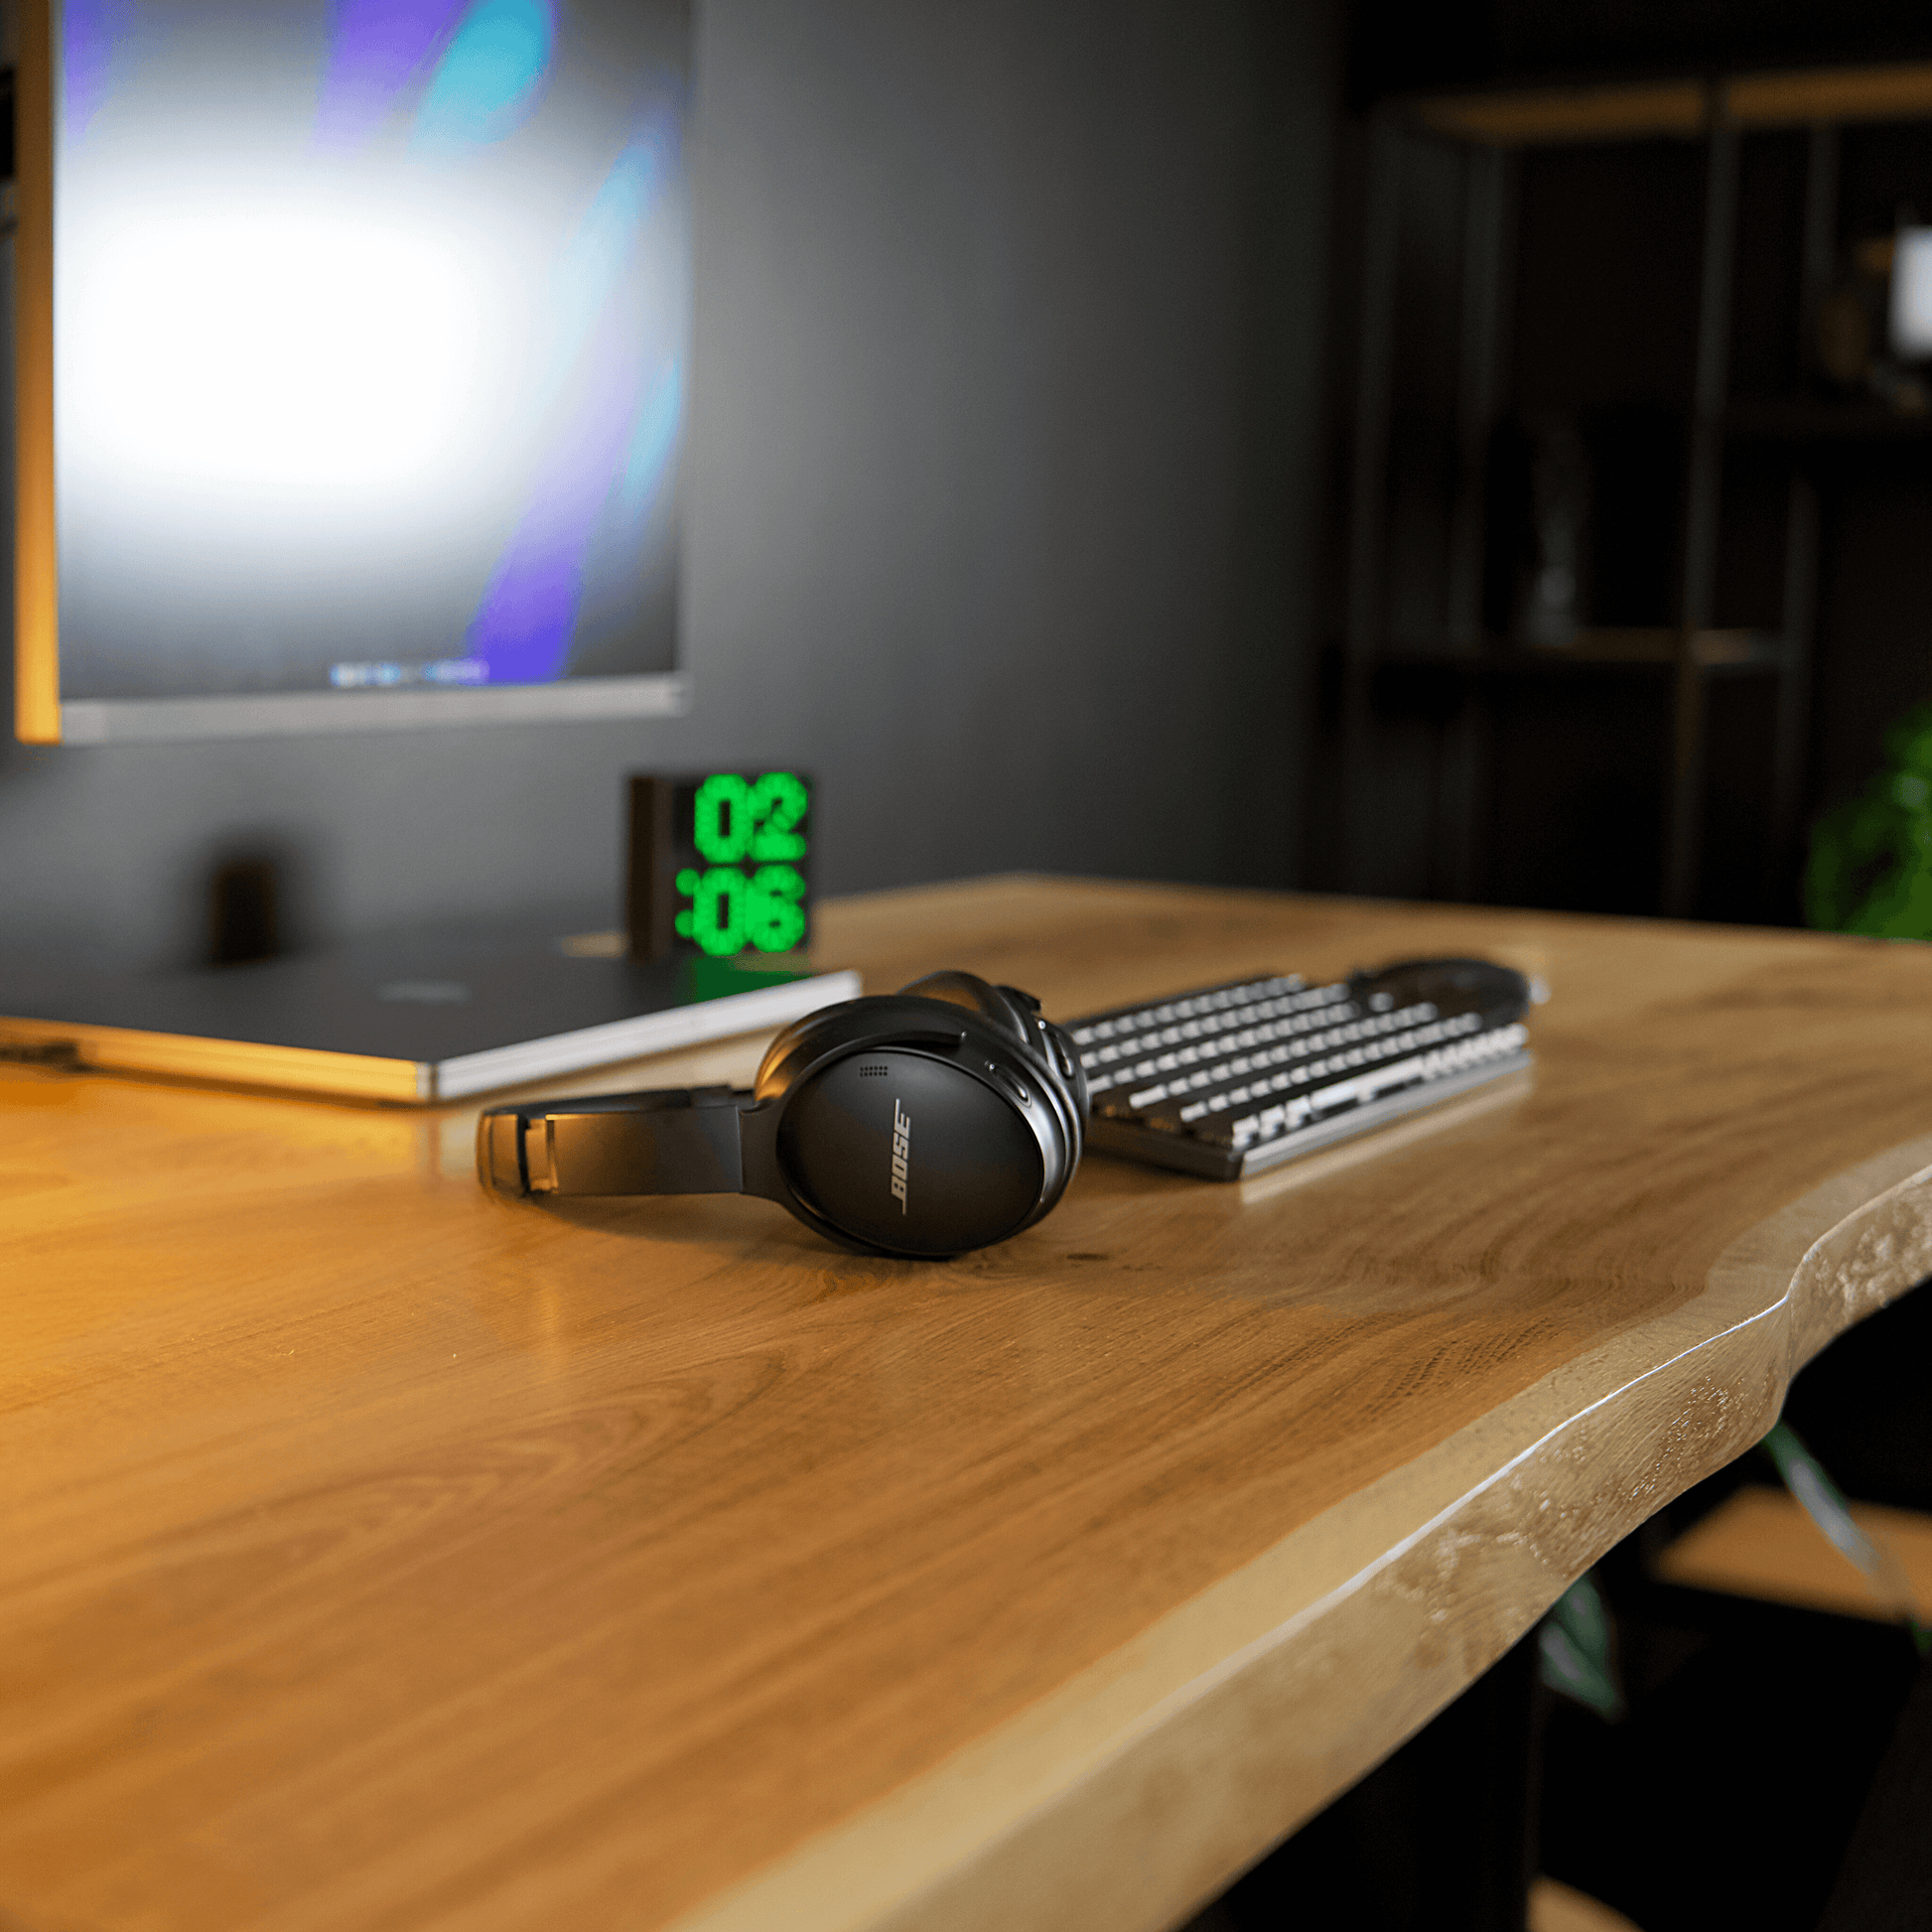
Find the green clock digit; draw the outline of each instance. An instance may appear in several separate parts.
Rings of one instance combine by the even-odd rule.
[[[753,791],[740,774],[727,772],[707,776],[697,787],[693,801],[693,841],[702,857],[713,865],[731,865],[746,857],[751,849],[758,820]]]
[[[786,865],[765,865],[752,875],[746,928],[755,947],[765,952],[787,952],[802,939],[807,923],[801,901],[806,895],[806,880],[793,868]]]
[[[678,905],[671,922],[676,938],[722,960],[752,948],[766,954],[790,953],[802,944],[809,929],[809,781],[796,772],[775,769],[754,777],[742,772],[715,772],[692,781],[678,794],[687,813],[680,836],[693,863],[681,863],[673,878]]]
[[[807,840],[793,829],[809,808],[809,790],[793,772],[775,771],[762,774],[749,790],[750,811],[758,826],[749,843],[749,857],[759,862],[796,860],[806,855]]]
[[[722,958],[743,951],[747,938],[747,917],[754,896],[751,882],[735,866],[712,867],[698,877],[693,896],[691,935],[706,953]]]

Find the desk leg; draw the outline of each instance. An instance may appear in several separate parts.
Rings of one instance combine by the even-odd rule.
[[[1235,1883],[1216,1908],[1215,1923],[1234,1931],[1341,1925],[1360,1932],[1525,1932],[1528,1894],[1538,1864],[1536,1809],[1541,1701],[1535,1628],[1448,1710]]]

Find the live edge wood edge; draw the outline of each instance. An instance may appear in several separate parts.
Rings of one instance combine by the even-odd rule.
[[[985,1927],[1157,1929],[1170,1925],[1353,1781],[1472,1683],[1602,1554],[1676,1496],[1755,1444],[1775,1421],[1791,1376],[1836,1335],[1932,1274],[1932,1134],[1849,1170],[1748,1231],[1720,1257],[1701,1296],[1539,1382],[1412,1466],[1394,1471],[1164,1619],[1129,1648],[856,1820],[677,1922],[678,1932],[753,1932],[781,1922],[799,1932],[867,1925],[883,1932],[985,1932]],[[1449,1629],[1443,1585],[1452,1577],[1458,1603],[1489,1606]],[[1303,1735],[1348,1742],[1312,1756],[1299,1748]],[[1524,1531],[1523,1494],[1536,1496],[1535,1531]]]

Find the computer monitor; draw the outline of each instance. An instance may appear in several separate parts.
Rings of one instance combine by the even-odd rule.
[[[21,23],[17,353],[17,733],[28,741],[79,743],[673,712],[685,702],[677,646],[678,514],[690,329],[686,123],[690,0],[27,0]]]

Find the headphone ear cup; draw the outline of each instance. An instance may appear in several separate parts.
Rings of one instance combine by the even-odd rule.
[[[900,995],[936,1000],[975,1012],[1028,1046],[1033,1046],[1033,1017],[1022,996],[1013,989],[994,985],[964,971],[948,970],[932,973],[899,989]]]
[[[1079,1164],[1085,1141],[1087,1094],[1076,1051],[1062,1031],[1043,1020],[1030,995],[951,970],[926,976],[896,994],[875,995],[821,1009],[779,1031],[762,1058],[746,1115],[748,1190],[776,1200],[821,1233],[867,1252],[932,1256],[965,1252],[1021,1231],[1056,1204]]]
[[[845,1002],[838,1008],[824,1009],[788,1023],[775,1034],[761,1056],[754,1081],[754,1094],[759,1102],[768,1099],[770,1092],[770,1080],[789,1056],[810,1040],[812,1034],[822,1027],[825,1013],[851,1007],[858,1002]]]

